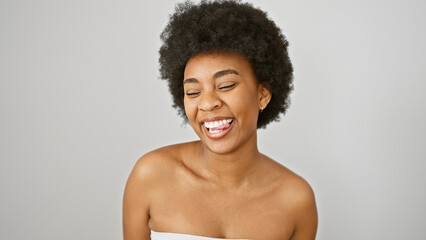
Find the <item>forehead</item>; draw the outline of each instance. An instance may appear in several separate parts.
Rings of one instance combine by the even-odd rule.
[[[225,70],[233,70],[237,71],[241,75],[253,75],[253,71],[250,62],[242,55],[234,53],[210,53],[208,54],[199,54],[189,59],[185,67],[184,78],[195,77],[193,78],[209,77],[213,76],[217,72]]]

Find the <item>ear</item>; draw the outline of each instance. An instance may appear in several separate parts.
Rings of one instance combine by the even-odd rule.
[[[263,111],[267,106],[269,103],[271,99],[272,95],[271,91],[264,85],[266,84],[259,84],[258,87],[258,97],[259,111]]]

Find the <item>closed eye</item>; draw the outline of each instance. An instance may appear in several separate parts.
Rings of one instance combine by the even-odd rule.
[[[219,87],[218,89],[223,90],[227,90],[232,88],[237,84],[229,84],[231,85],[227,85]]]
[[[189,96],[195,96],[199,94],[201,92],[187,92],[186,95]]]

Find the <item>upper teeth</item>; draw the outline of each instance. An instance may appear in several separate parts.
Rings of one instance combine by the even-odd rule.
[[[207,128],[215,128],[225,124],[233,122],[232,121],[232,119],[225,119],[227,120],[212,121],[208,122],[204,122],[204,126]]]

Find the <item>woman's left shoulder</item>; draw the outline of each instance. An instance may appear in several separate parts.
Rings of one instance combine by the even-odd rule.
[[[282,171],[281,179],[281,183],[279,191],[283,198],[288,198],[293,200],[295,204],[309,204],[315,201],[314,192],[312,188],[308,182],[304,178],[290,170],[287,168]]]
[[[277,202],[279,202],[281,206],[280,207],[286,210],[283,212],[289,213],[294,221],[296,239],[314,239],[316,232],[318,218],[317,213],[316,202],[314,192],[311,186],[304,178],[282,165],[274,161],[277,165],[275,167],[276,175],[276,179],[279,183],[276,192]]]
[[[309,208],[315,208],[315,197],[314,192],[312,188],[308,182],[302,177],[281,164],[269,158],[269,162],[268,166],[270,175],[272,180],[277,183],[276,194],[282,204],[292,209]]]

